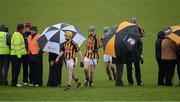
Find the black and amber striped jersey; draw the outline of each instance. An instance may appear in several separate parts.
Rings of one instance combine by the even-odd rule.
[[[60,50],[64,52],[64,55],[67,61],[68,60],[74,59],[75,60],[77,52],[81,51],[80,50],[80,49],[76,43],[72,41],[68,42],[65,42],[62,47],[62,50]]]
[[[88,36],[88,38],[86,44],[86,48],[85,57],[92,59],[98,59],[99,58],[98,51],[99,46],[97,45],[99,45],[98,42],[98,41],[95,35],[93,36]],[[91,49],[92,53],[89,52]]]

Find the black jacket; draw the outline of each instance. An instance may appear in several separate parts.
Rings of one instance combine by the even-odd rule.
[[[31,33],[32,32],[28,32],[26,31],[23,35],[23,36],[25,43],[26,50],[28,51],[28,40],[27,42],[28,37]]]
[[[161,60],[161,51],[162,49],[161,44],[165,36],[164,32],[163,31],[159,31],[161,32],[158,32],[158,34],[155,44],[155,55],[157,60]]]
[[[143,43],[140,38],[135,44],[135,45],[132,51],[128,52],[127,55],[127,61],[133,62],[140,61],[141,60],[141,56],[143,51]]]

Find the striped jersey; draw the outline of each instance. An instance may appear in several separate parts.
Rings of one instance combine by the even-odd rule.
[[[86,48],[85,57],[92,59],[98,59],[99,58],[98,51],[99,46],[97,45],[99,45],[98,42],[98,41],[95,35],[93,36],[88,36],[87,43],[86,44]],[[92,50],[92,53],[89,52],[89,50]]]

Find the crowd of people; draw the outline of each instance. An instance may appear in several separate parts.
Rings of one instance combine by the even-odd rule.
[[[9,29],[7,25],[1,24],[0,27],[0,84],[5,86],[9,85],[8,80],[8,72],[10,64],[11,63],[12,70],[11,75],[12,75],[11,86],[16,87],[22,86],[18,81],[18,79],[22,64],[23,72],[23,86],[43,86],[43,52],[37,40],[40,36],[37,27],[28,22],[29,23],[23,24],[18,24],[15,32],[11,36],[9,33]],[[52,86],[54,87],[61,86],[62,72],[63,63],[66,66],[68,75],[67,82],[65,89],[67,92],[71,87],[71,83],[73,79],[77,84],[77,88],[80,88],[82,86],[82,82],[77,78],[75,71],[75,67],[77,67],[77,52],[80,57],[80,67],[84,67],[84,72],[85,80],[83,85],[85,86],[94,87],[95,68],[98,63],[99,55],[98,51],[102,46],[103,41],[110,29],[108,26],[104,26],[102,34],[99,38],[95,33],[96,27],[91,25],[88,29],[88,37],[86,43],[86,50],[84,56],[76,43],[72,41],[73,32],[69,31],[65,31],[65,37],[66,41],[62,45],[59,55],[53,53],[49,53],[48,57],[49,65],[49,75],[47,83],[47,86]],[[141,71],[140,64],[144,64],[143,55],[143,43],[140,38],[136,43],[133,52],[128,52],[127,56],[122,56],[115,58],[109,55],[104,54],[103,57],[104,61],[105,69],[107,73],[108,80],[115,81],[115,86],[125,86],[122,80],[123,70],[123,65],[126,64],[127,68],[127,73],[128,85],[130,86],[134,84],[132,71],[134,65],[136,81],[138,86],[143,86],[144,84],[141,78]],[[175,67],[177,66],[178,75],[180,81],[180,45],[178,45],[171,40],[165,37],[166,33],[165,31],[160,31],[157,38],[156,43],[156,59],[158,63],[158,85],[164,85],[171,86],[173,85],[172,81],[174,74]],[[128,22],[132,23],[137,24],[136,18],[131,18]],[[140,29],[141,37],[143,37],[145,33],[143,29]]]

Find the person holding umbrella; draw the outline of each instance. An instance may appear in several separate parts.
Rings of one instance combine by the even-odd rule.
[[[81,87],[81,83],[79,79],[77,77],[75,73],[75,68],[77,60],[76,58],[76,54],[77,52],[80,56],[80,61],[81,59],[80,66],[81,67],[83,67],[84,66],[83,61],[83,57],[79,47],[78,46],[72,39],[73,35],[73,32],[69,31],[65,31],[65,35],[66,43],[65,41],[62,47],[61,52],[60,52],[58,57],[56,58],[55,62],[58,63],[60,56],[61,58],[64,54],[65,60],[66,58],[66,63],[68,74],[68,78],[67,85],[64,91],[68,91],[70,89],[72,80],[73,78],[76,83],[77,85],[77,88],[80,88]]]
[[[144,85],[141,79],[140,63],[143,64],[144,62],[142,53],[143,51],[143,43],[140,38],[135,44],[135,45],[132,51],[129,51],[127,55],[127,77],[129,85],[130,86],[134,84],[133,78],[132,75],[132,67],[133,63],[135,67],[135,74],[137,82],[137,85],[140,86]],[[144,35],[144,31],[138,24],[138,28],[140,33],[140,37],[143,37]],[[132,23],[136,24],[137,26],[137,22],[136,17],[135,19],[134,17],[130,19],[129,22]]]
[[[2,85],[7,86],[8,84],[8,79],[7,81],[9,67],[10,61],[10,47],[9,49],[10,45],[10,34],[8,32],[8,26],[4,25],[5,24],[0,24],[0,85]]]
[[[139,26],[137,24],[129,22],[130,21],[123,21],[113,27],[112,28],[106,37],[104,38],[103,43],[104,53],[112,56],[112,63],[116,65],[116,81],[115,86],[124,86],[122,79],[123,71],[123,65],[127,63],[128,59],[128,53],[131,52],[135,51],[136,44],[140,39],[141,32],[139,30]]]
[[[28,48],[29,60],[30,65],[31,81],[32,81],[31,84],[35,86],[42,86],[43,83],[42,78],[43,72],[42,55],[42,51],[41,51],[39,43],[36,41],[39,39],[40,35],[39,33],[38,35],[37,28],[36,26],[32,26],[30,29],[31,35],[28,36],[27,40],[28,44]]]
[[[98,50],[99,46],[98,47],[98,42],[95,32],[95,28],[94,26],[90,26],[88,29],[88,33],[89,33],[88,39],[86,45],[86,50],[84,60],[84,65],[85,63],[84,69],[85,79],[84,86],[88,86],[92,87],[94,86],[93,83],[95,72],[95,66],[97,65],[99,56],[98,54]],[[89,74],[89,66],[90,68],[90,77]]]
[[[178,46],[180,43],[180,26],[178,25],[174,25],[176,26],[171,26],[164,30],[165,34],[165,38],[162,42],[162,46],[161,57],[162,58],[165,71],[165,86],[173,86],[173,82],[172,81],[174,74],[176,63],[178,58],[177,53],[179,53],[178,50]]]
[[[115,67],[112,63],[112,56],[111,56],[104,54],[103,56],[104,62],[106,66],[106,72],[108,76],[108,78],[110,81],[113,80],[114,79],[115,80],[116,80],[116,76]],[[110,29],[108,26],[106,26],[103,28],[103,32],[102,35],[99,40],[100,46],[101,48],[102,44],[102,43],[105,37]],[[112,80],[112,75],[113,77],[113,78]]]
[[[19,87],[23,85],[19,84],[18,83],[18,79],[20,72],[22,61],[22,55],[26,55],[27,53],[25,46],[25,42],[22,33],[23,35],[24,30],[24,26],[23,24],[19,24],[18,23],[16,32],[13,33],[11,40],[11,58],[12,74],[12,79],[11,86],[16,87],[16,86]]]
[[[64,56],[60,57],[59,61],[58,62],[54,64],[53,61],[56,60],[57,56],[58,58],[58,54],[52,53],[49,52],[49,58],[48,56],[49,62],[49,75],[48,79],[47,86],[57,87],[59,84],[61,87],[62,72],[63,62]]]

